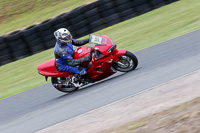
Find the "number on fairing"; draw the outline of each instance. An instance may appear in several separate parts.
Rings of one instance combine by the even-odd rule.
[[[90,35],[92,36],[91,41],[92,42],[97,44],[101,44],[102,42],[102,37],[94,35]]]

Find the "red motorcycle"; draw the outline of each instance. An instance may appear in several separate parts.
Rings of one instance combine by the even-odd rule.
[[[90,35],[90,41],[91,45],[95,45],[93,47],[91,46],[84,46],[80,47],[75,51],[74,56],[75,59],[79,59],[88,56],[91,50],[92,50],[92,60],[89,62],[85,62],[80,66],[87,68],[87,74],[85,75],[78,81],[81,85],[80,87],[89,83],[93,83],[100,80],[104,79],[110,76],[118,71],[124,72],[128,72],[133,70],[137,67],[138,63],[137,57],[132,53],[124,49],[116,49],[116,45],[112,40],[112,39],[107,36],[103,35]],[[46,79],[51,76],[51,81],[53,86],[58,90],[64,92],[70,92],[75,91],[79,89],[79,87],[76,87],[71,84],[71,80],[70,79],[73,74],[74,73],[64,72],[60,72],[56,69],[55,64],[55,59],[52,59],[40,65],[37,67],[39,74],[40,74],[46,77]]]

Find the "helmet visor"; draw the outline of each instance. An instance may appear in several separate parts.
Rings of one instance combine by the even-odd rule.
[[[72,39],[70,35],[68,35],[63,39],[67,40],[71,40]]]
[[[70,43],[72,39],[70,35],[65,36],[64,38],[60,38],[60,40],[64,41],[62,42]]]

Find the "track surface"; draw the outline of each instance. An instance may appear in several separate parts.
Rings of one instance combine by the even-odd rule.
[[[153,46],[134,53],[138,57],[139,63],[138,68],[134,71],[127,73],[118,73],[110,78],[99,83],[84,88],[74,93],[68,94],[61,93],[53,88],[50,83],[37,87],[16,95],[0,100],[0,133],[12,133],[16,132],[21,133],[25,133],[34,132],[49,126],[76,116],[95,109],[113,102],[128,96],[133,95],[150,88],[168,81],[191,72],[200,69],[200,30],[198,30],[174,39]]]

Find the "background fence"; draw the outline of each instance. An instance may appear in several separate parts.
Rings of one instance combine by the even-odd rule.
[[[56,41],[53,35],[53,32],[58,29],[64,27],[68,29],[72,34],[74,38],[78,38],[112,25],[134,17],[152,10],[160,7],[164,5],[169,4],[178,0],[100,0],[93,3],[79,7],[69,12],[60,15],[56,17],[26,28],[26,29],[15,31],[11,33],[6,35],[0,36],[0,66],[16,60],[26,57],[47,49],[54,47]]]

